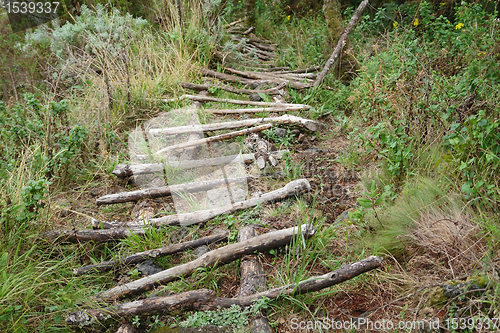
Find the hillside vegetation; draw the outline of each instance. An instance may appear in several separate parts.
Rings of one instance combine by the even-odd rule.
[[[297,115],[323,122],[329,128],[321,134],[299,137],[289,132],[279,139],[270,130],[263,135],[278,147],[296,152],[279,163],[287,181],[306,177],[314,187],[311,193],[276,204],[268,204],[223,217],[189,229],[190,238],[199,238],[216,225],[231,232],[228,242],[235,242],[240,226],[257,222],[267,228],[271,222],[287,227],[297,224],[314,223],[317,235],[299,244],[260,255],[272,288],[324,273],[371,255],[385,256],[384,267],[320,292],[263,302],[257,308],[267,315],[275,332],[291,331],[292,317],[307,321],[320,318],[347,319],[364,315],[374,319],[407,320],[464,318],[478,322],[499,317],[500,301],[500,68],[500,23],[494,2],[469,3],[410,1],[372,4],[351,34],[343,55],[356,62],[349,68],[341,60],[318,87],[298,91],[289,89],[289,102],[312,105],[309,111],[296,111]],[[230,51],[230,37],[222,26],[245,16],[245,1],[183,1],[181,18],[174,1],[158,2],[152,0],[142,5],[128,0],[67,8],[71,15],[29,31],[10,35],[6,13],[2,12],[0,134],[0,332],[76,332],[64,322],[67,314],[75,309],[98,307],[92,296],[126,279],[136,279],[140,273],[135,268],[75,277],[73,268],[114,258],[119,253],[131,253],[160,247],[171,242],[179,227],[153,229],[143,237],[133,236],[111,243],[52,243],[44,237],[47,230],[88,228],[90,218],[129,221],[133,203],[96,207],[96,196],[137,188],[132,181],[118,179],[111,174],[116,165],[128,161],[128,135],[138,126],[160,114],[191,104],[186,100],[159,104],[158,99],[177,97],[185,93],[180,81],[202,83],[201,67],[216,69],[222,65],[217,53]],[[278,44],[277,65],[295,69],[323,65],[334,47],[320,6],[312,1],[257,0],[255,4],[255,33]],[[136,317],[131,324],[147,333],[165,326],[229,325],[236,331],[244,331],[251,311],[233,308],[219,312],[181,313],[175,316]],[[218,268],[198,270],[194,275],[164,287],[169,293],[207,288],[229,298],[239,280],[236,262]],[[156,264],[165,269],[195,258],[192,251],[159,259]],[[344,26],[351,17],[358,3],[342,3]],[[479,326],[447,327],[445,332],[480,332]],[[283,186],[283,180],[262,180],[263,190]],[[231,98],[237,95],[213,88],[213,96]],[[308,156],[305,151],[314,147],[324,152]],[[120,322],[102,331],[115,332]]]

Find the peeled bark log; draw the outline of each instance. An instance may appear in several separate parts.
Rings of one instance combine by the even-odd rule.
[[[298,179],[291,182],[279,189],[264,194],[259,197],[253,198],[230,205],[208,210],[198,211],[191,213],[187,213],[170,215],[159,218],[154,218],[132,222],[104,222],[93,219],[92,224],[94,228],[101,228],[105,229],[112,228],[118,228],[128,230],[129,228],[135,230],[143,228],[149,225],[159,226],[172,225],[180,225],[184,226],[196,223],[203,223],[217,216],[225,214],[230,214],[243,209],[254,207],[260,203],[281,200],[287,197],[312,190],[309,183],[306,179]]]
[[[186,192],[191,193],[209,190],[222,185],[241,183],[246,183],[249,177],[240,177],[236,178],[230,178],[210,180],[174,185],[151,188],[144,189],[133,191],[116,193],[99,197],[96,201],[96,205],[113,204],[126,202],[137,201],[146,198],[157,198],[171,195],[173,193],[182,193]]]
[[[203,90],[207,90],[210,88],[219,88],[226,91],[239,94],[247,94],[249,95],[255,93],[262,93],[266,94],[275,95],[280,94],[280,90],[286,86],[286,83],[282,83],[275,87],[269,89],[261,90],[241,89],[235,88],[231,86],[220,85],[208,84],[203,84],[203,85],[184,82],[180,82],[181,86],[184,88],[197,91]]]
[[[182,310],[215,310],[219,308],[227,308],[233,305],[238,305],[242,307],[250,306],[257,300],[264,297],[271,299],[286,296],[292,296],[317,291],[346,281],[381,266],[383,258],[371,256],[358,262],[343,265],[339,269],[321,276],[313,277],[298,283],[239,298],[228,298],[216,297],[215,292],[205,289],[190,291],[168,296],[151,298],[115,305],[98,310],[92,309],[70,313],[66,320],[67,324],[81,327],[95,325],[103,325],[107,322],[116,318],[125,318],[147,314],[168,314]]]
[[[214,166],[235,163],[242,163],[249,164],[255,161],[254,154],[243,154],[239,155],[235,155],[199,160],[171,161],[165,161],[165,165],[168,167],[183,169],[194,168],[205,166]],[[116,166],[112,173],[118,177],[122,178],[134,175],[149,174],[156,173],[163,174],[164,166],[162,163],[156,163],[152,164],[146,164],[128,165],[120,164]],[[275,158],[281,159],[284,154],[290,152],[287,150],[281,150],[279,151],[272,152]]]
[[[224,99],[212,97],[195,95],[189,95],[187,94],[175,99],[163,99],[164,102],[169,102],[178,100],[183,99],[188,99],[196,101],[209,102],[227,103],[241,105],[246,105],[268,107],[293,107],[297,106],[310,108],[309,106],[302,104],[281,103],[267,102],[261,102],[249,101],[230,99]]]
[[[256,293],[260,291],[264,291],[266,286],[265,274],[261,264],[255,255],[249,255],[242,258],[240,265],[240,288],[238,293],[238,297],[248,296]],[[266,333],[271,333],[272,331],[268,320],[265,316],[260,315],[252,317],[250,321],[251,332]],[[257,236],[255,229],[250,225],[249,225],[242,228],[238,234],[238,241],[241,242]]]
[[[134,281],[113,288],[99,294],[98,297],[104,300],[111,300],[119,297],[136,295],[152,289],[157,286],[176,280],[180,278],[190,276],[196,269],[204,267],[211,267],[229,263],[255,251],[261,252],[289,244],[299,233],[303,236],[307,238],[314,235],[314,227],[311,225],[302,225],[304,226],[270,232],[256,237],[246,241],[228,245],[218,249],[211,251],[192,261]]]
[[[186,242],[171,245],[161,248],[146,251],[134,254],[117,260],[113,260],[91,265],[84,266],[73,270],[74,274],[79,275],[87,273],[108,271],[121,266],[129,265],[133,265],[149,259],[165,256],[184,251],[188,249],[193,249],[200,246],[222,241],[227,240],[228,232],[217,234]]]
[[[234,114],[251,113],[270,112],[274,112],[278,113],[281,112],[296,111],[307,110],[311,107],[307,105],[299,105],[297,106],[276,107],[260,108],[255,108],[233,109],[204,109],[205,112],[216,114]]]
[[[281,83],[285,82],[293,88],[298,89],[302,89],[309,88],[310,86],[301,82],[296,79],[292,78],[283,78],[272,74],[275,74],[273,73],[252,72],[246,71],[241,71],[234,69],[226,67],[224,70],[233,74],[234,74],[246,77],[250,79],[260,80],[264,80]]]
[[[157,129],[150,129],[149,132],[152,135],[162,134],[165,135],[175,135],[196,132],[200,132],[239,128],[256,125],[264,123],[281,124],[299,124],[312,131],[317,131],[325,128],[325,126],[321,123],[287,114],[279,117],[246,119],[244,120],[221,123],[215,123],[196,126],[188,126],[172,127]]]
[[[346,28],[340,37],[338,41],[337,45],[332,54],[326,63],[323,69],[316,80],[312,86],[315,87],[319,85],[322,81],[330,69],[338,58],[346,42],[347,37],[359,20],[361,16],[363,11],[370,1],[364,0],[360,4],[353,15]]]
[[[181,143],[166,147],[156,152],[155,151],[155,155],[163,154],[167,152],[184,148],[202,145],[203,144],[224,140],[238,136],[245,135],[265,130],[271,128],[273,124],[265,124],[259,126],[237,131],[197,140]]]

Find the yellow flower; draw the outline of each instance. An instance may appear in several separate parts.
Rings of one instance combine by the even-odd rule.
[[[415,19],[413,23],[413,24],[416,28],[419,24],[419,20],[417,19]]]
[[[464,24],[462,23],[460,23],[456,25],[455,28],[457,30],[458,30],[464,27]]]
[[[398,23],[396,20],[393,24],[393,27],[396,28],[398,27]]]
[[[441,2],[440,4],[441,6],[445,6],[446,4],[446,2]]]
[[[287,20],[290,20],[290,15],[288,15],[287,18]]]

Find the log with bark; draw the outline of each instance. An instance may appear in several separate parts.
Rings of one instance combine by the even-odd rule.
[[[161,99],[165,102],[170,102],[179,100],[184,99],[189,99],[194,101],[209,102],[213,102],[233,104],[240,105],[246,105],[266,107],[301,107],[309,109],[310,106],[302,104],[283,103],[265,102],[248,101],[232,99],[224,99],[206,96],[192,95],[187,94],[179,97],[180,98],[168,99]]]
[[[99,263],[91,265],[84,266],[73,270],[74,274],[79,275],[94,272],[102,272],[111,270],[123,266],[136,264],[146,260],[165,256],[184,251],[189,249],[193,249],[200,246],[227,240],[228,232],[212,235],[189,241],[171,245],[161,248],[149,250],[138,253],[114,260]]]
[[[256,293],[260,291],[264,291],[266,286],[265,274],[261,264],[255,255],[248,255],[243,257],[240,264],[240,287],[238,293],[238,297],[248,296]],[[261,314],[258,314],[250,319],[251,332],[266,333],[273,333],[267,318]],[[257,236],[257,233],[252,225],[247,225],[240,230],[238,234],[238,241],[241,242]]]
[[[330,57],[327,61],[322,71],[318,76],[316,80],[312,85],[314,87],[320,85],[322,81],[328,72],[335,62],[339,57],[343,47],[346,43],[347,37],[357,23],[361,17],[363,11],[370,1],[364,0],[360,4],[354,13],[348,24],[346,28],[340,37],[337,44],[335,49]]]
[[[298,124],[303,126],[312,131],[318,131],[324,129],[324,125],[318,122],[287,114],[279,117],[246,119],[244,120],[220,123],[216,123],[193,126],[186,126],[172,127],[157,129],[150,129],[148,134],[155,135],[159,134],[168,135],[175,135],[189,133],[193,132],[210,131],[239,128],[243,127],[252,126],[264,123],[279,124]]]
[[[207,159],[199,160],[171,161],[166,161],[163,163],[141,164],[135,164],[131,165],[127,164],[118,164],[115,168],[112,173],[120,178],[128,177],[133,175],[152,174],[159,174],[163,175],[164,167],[169,167],[179,169],[183,169],[196,168],[206,166],[213,166],[230,164],[235,163],[241,163],[250,164],[255,161],[254,154],[242,154],[240,155],[233,155]],[[280,159],[282,158],[284,154],[290,152],[287,150],[280,150],[280,151],[271,152],[275,158]]]
[[[308,224],[297,227],[270,232],[245,241],[232,244],[223,247],[209,252],[192,261],[142,278],[125,284],[117,286],[101,293],[97,297],[104,300],[109,300],[116,299],[123,296],[133,296],[152,289],[160,285],[185,277],[190,276],[196,269],[216,266],[226,264],[256,251],[260,252],[284,246],[291,243],[298,235],[308,238],[314,235],[314,227]]]
[[[263,90],[241,89],[235,88],[231,86],[222,85],[208,84],[196,84],[185,82],[181,82],[180,84],[183,88],[192,90],[199,91],[207,90],[211,88],[218,88],[230,92],[238,94],[248,94],[248,95],[256,93],[261,93],[265,94],[276,95],[281,94],[280,90],[286,86],[286,83],[282,83],[275,87],[268,89]]]
[[[281,188],[244,201],[234,203],[230,205],[213,209],[198,211],[191,213],[186,213],[170,215],[159,218],[154,218],[131,222],[105,222],[92,219],[91,223],[94,228],[102,228],[104,229],[117,228],[126,230],[131,229],[136,230],[144,228],[150,225],[157,226],[176,225],[180,225],[184,226],[196,223],[203,223],[217,216],[225,214],[231,214],[240,210],[246,209],[257,206],[259,204],[280,200],[293,195],[297,195],[311,190],[311,187],[307,179],[298,179],[291,182]],[[97,232],[100,230],[83,230],[87,232],[93,231]]]
[[[299,79],[293,78],[286,78],[280,77],[276,75],[272,75],[276,72],[269,73],[257,72],[246,71],[242,71],[231,68],[225,67],[224,70],[230,73],[242,76],[248,79],[259,80],[265,80],[273,82],[281,83],[285,82],[293,88],[298,89],[303,89],[311,87],[307,84],[302,83]]]
[[[338,269],[321,276],[312,277],[300,282],[239,298],[227,298],[217,297],[214,291],[202,289],[161,297],[154,297],[136,301],[119,304],[99,309],[89,309],[70,313],[66,319],[66,324],[82,327],[96,325],[104,325],[110,321],[119,318],[129,318],[139,315],[168,314],[181,311],[199,311],[216,310],[220,308],[227,308],[233,305],[244,307],[250,306],[256,301],[264,297],[271,299],[286,296],[293,296],[318,291],[349,280],[357,276],[380,267],[383,261],[382,257],[371,256],[358,262],[343,265]]]
[[[189,183],[166,186],[149,188],[133,191],[116,193],[103,196],[96,199],[96,204],[99,205],[112,204],[136,201],[147,198],[158,198],[172,195],[172,193],[192,193],[209,190],[220,186],[232,184],[246,184],[248,179],[252,176],[247,177],[229,178],[208,180]]]
[[[225,140],[227,139],[258,132],[271,128],[273,124],[266,124],[258,126],[238,131],[223,134],[215,136],[181,143],[166,147],[154,153],[156,155],[164,154],[172,151],[189,147],[197,146],[208,143],[213,142]]]
[[[239,76],[230,75],[207,69],[203,68],[201,70],[202,75],[213,77],[222,80],[234,83],[248,84],[252,84],[257,82],[259,81],[238,77]]]

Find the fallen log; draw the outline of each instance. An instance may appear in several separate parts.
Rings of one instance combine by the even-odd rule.
[[[160,101],[166,102],[170,102],[179,100],[184,99],[189,99],[194,101],[211,102],[225,103],[241,105],[246,105],[266,107],[293,107],[297,106],[310,108],[311,107],[303,104],[276,103],[272,102],[264,102],[248,101],[232,99],[224,99],[212,97],[195,95],[190,95],[186,94],[179,97],[180,98],[168,99],[163,99]]]
[[[230,214],[245,209],[257,206],[259,203],[263,203],[280,200],[290,196],[306,192],[311,190],[309,182],[305,179],[298,179],[291,182],[281,188],[261,195],[261,196],[243,201],[234,203],[230,205],[213,209],[198,211],[191,213],[186,213],[170,215],[159,218],[154,218],[131,222],[105,222],[92,219],[91,223],[94,228],[100,228],[104,229],[117,228],[124,229],[141,230],[150,225],[156,226],[177,225],[187,226],[196,223],[203,223],[217,216],[225,214]],[[92,231],[97,232],[100,230],[84,230],[87,232]]]
[[[223,28],[227,28],[226,29],[231,27],[235,25],[244,21],[243,17],[242,19],[237,20],[230,23],[224,25]]]
[[[140,190],[116,193],[107,195],[97,198],[96,203],[98,205],[112,204],[136,201],[147,198],[158,198],[172,195],[172,193],[185,193],[183,192],[191,193],[209,190],[219,186],[238,183],[245,184],[250,177],[239,177],[237,178],[229,178],[209,180],[190,183],[181,184],[166,186],[142,189]]]
[[[82,275],[86,273],[97,272],[102,272],[111,270],[121,266],[133,265],[149,259],[165,256],[184,251],[188,249],[193,249],[200,246],[222,241],[227,240],[228,232],[217,234],[181,243],[171,245],[161,248],[146,251],[138,253],[125,257],[114,260],[107,261],[96,264],[84,266],[73,270],[73,273],[77,275]]]
[[[219,88],[226,91],[238,94],[246,94],[261,93],[273,95],[280,94],[280,90],[286,86],[286,83],[282,83],[275,87],[269,89],[261,90],[241,89],[235,88],[231,86],[220,85],[208,84],[202,84],[204,85],[190,83],[186,82],[181,82],[180,84],[182,88],[198,91],[208,90],[210,88]]]
[[[264,297],[271,299],[286,296],[293,296],[313,292],[339,284],[371,270],[379,268],[383,261],[382,257],[371,256],[358,262],[343,265],[338,269],[321,276],[312,277],[304,281],[239,298],[227,298],[217,297],[214,291],[202,289],[161,297],[154,297],[136,301],[119,304],[100,309],[89,309],[70,313],[66,319],[67,324],[82,327],[96,325],[104,325],[111,320],[118,318],[130,318],[138,315],[167,314],[175,312],[192,310],[197,311],[215,310],[219,308],[227,308],[233,305],[237,305],[243,307],[250,306],[256,301]]]
[[[233,74],[234,74],[246,77],[247,79],[260,80],[264,80],[281,83],[285,82],[293,88],[298,89],[302,89],[309,88],[310,86],[301,82],[297,79],[293,78],[285,78],[274,75],[277,72],[267,73],[257,72],[241,71],[226,67],[225,66],[224,70]]]
[[[288,71],[289,69],[289,67],[271,67],[273,68],[268,68],[260,70],[263,72],[271,72]]]
[[[308,224],[297,227],[270,232],[242,242],[231,244],[209,252],[192,261],[142,278],[110,289],[99,294],[97,297],[104,300],[109,300],[124,296],[133,296],[152,289],[157,286],[176,280],[180,278],[190,276],[196,269],[204,267],[212,267],[229,263],[255,251],[261,252],[280,247],[291,243],[298,233],[307,238],[314,235],[314,227]]]
[[[270,45],[262,44],[255,41],[249,41],[249,43],[258,48],[267,51],[272,52],[276,51],[275,47],[274,47]],[[285,68],[287,67],[282,67]]]
[[[317,131],[325,128],[325,126],[321,123],[287,114],[279,117],[246,119],[244,120],[220,123],[216,123],[193,126],[184,126],[155,129],[150,129],[148,134],[155,135],[159,134],[168,135],[175,135],[196,132],[212,131],[238,128],[255,125],[263,123],[280,124],[298,124],[303,126],[312,131]]]
[[[277,112],[275,113],[281,112],[296,111],[307,110],[310,108],[307,104],[302,106],[293,106],[281,107],[259,108],[255,108],[233,109],[204,109],[205,112],[216,114],[236,114],[249,113],[272,112]]]
[[[164,153],[184,148],[196,146],[212,142],[220,141],[239,136],[245,135],[262,131],[271,128],[273,124],[266,124],[254,127],[232,132],[219,135],[191,141],[181,143],[166,147],[154,153],[156,155],[164,154]]]
[[[255,255],[248,255],[243,257],[240,264],[240,287],[238,293],[238,297],[248,296],[264,290],[266,285],[265,274],[261,264]],[[272,333],[267,317],[266,317],[261,314],[251,318],[250,321],[251,332],[266,333]],[[238,234],[238,241],[241,242],[257,236],[257,234],[253,226],[247,225],[240,230]]]
[[[254,154],[240,154],[200,160],[170,161],[166,161],[163,163],[141,164],[135,164],[131,165],[125,164],[118,164],[114,169],[112,173],[118,177],[122,178],[134,175],[149,174],[153,174],[155,173],[163,175],[164,167],[168,167],[180,169],[196,168],[204,166],[213,166],[230,164],[235,163],[242,163],[249,164],[255,161]],[[281,159],[285,153],[290,152],[287,150],[281,150],[279,151],[271,152],[275,158]]]
[[[335,62],[338,59],[342,49],[346,43],[347,37],[359,20],[363,11],[370,1],[366,0],[363,0],[355,11],[346,28],[340,37],[337,44],[335,49],[330,57],[327,61],[322,71],[318,76],[316,80],[312,85],[313,88],[319,85]]]
[[[252,80],[243,78],[236,76],[226,74],[217,72],[218,71],[213,71],[208,69],[202,68],[201,71],[202,75],[208,76],[223,80],[235,83],[247,84],[251,84],[256,82],[256,80]]]
[[[296,74],[305,73],[310,73],[315,72],[321,69],[321,66],[316,66],[312,67],[305,69],[290,70],[278,72],[281,74],[298,73]]]

